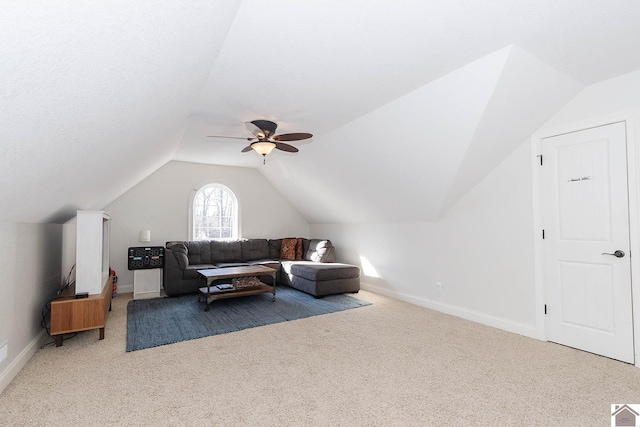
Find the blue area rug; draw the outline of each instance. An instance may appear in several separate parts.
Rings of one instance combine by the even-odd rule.
[[[370,303],[344,294],[332,295],[319,299],[291,288],[282,286],[277,288],[276,301],[272,303],[272,293],[262,294],[214,301],[206,313],[204,300],[199,303],[196,295],[129,301],[127,308],[127,352],[214,335],[260,326],[324,314],[370,305]]]

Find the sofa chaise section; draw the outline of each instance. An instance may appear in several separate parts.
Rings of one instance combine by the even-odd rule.
[[[360,287],[360,269],[356,266],[338,263],[321,263],[310,261],[282,261],[282,266],[284,281],[286,285],[310,294],[316,297],[321,297],[332,294],[341,293],[355,293],[359,291]]]

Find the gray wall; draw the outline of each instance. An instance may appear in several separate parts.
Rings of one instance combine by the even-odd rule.
[[[118,289],[122,292],[130,292],[133,288],[133,273],[127,269],[127,248],[133,246],[142,246],[138,241],[139,230],[151,230],[151,245],[162,246],[169,240],[188,240],[188,215],[190,198],[194,189],[204,182],[213,181],[223,184],[232,190],[238,199],[242,238],[309,237],[309,225],[282,195],[254,168],[228,167],[175,161],[171,161],[103,209],[111,215],[111,266],[116,270],[118,277]]]
[[[41,334],[44,330],[40,325],[42,308],[45,302],[54,297],[62,282],[61,265],[62,225],[50,224],[0,223],[0,298],[0,344],[8,343],[7,358],[0,362],[0,392],[4,389],[39,347],[43,340]]]

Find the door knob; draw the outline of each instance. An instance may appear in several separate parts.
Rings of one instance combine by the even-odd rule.
[[[604,255],[610,255],[614,256],[618,258],[621,258],[625,256],[625,252],[621,250],[617,250],[613,253],[601,253]]]

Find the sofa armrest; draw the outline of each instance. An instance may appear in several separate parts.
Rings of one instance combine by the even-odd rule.
[[[163,275],[163,286],[166,292],[167,287],[171,287],[171,284],[179,284],[183,277],[183,271],[180,266],[175,256],[170,248],[166,247],[165,249]]]
[[[304,257],[305,260],[316,262],[323,263],[335,262],[335,249],[330,240],[311,239],[309,242],[309,247]]]

